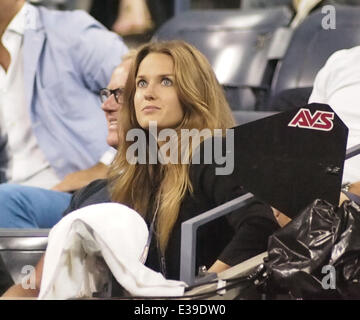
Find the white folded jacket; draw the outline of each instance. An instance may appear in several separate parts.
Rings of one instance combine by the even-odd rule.
[[[148,228],[142,217],[135,211],[124,205],[116,203],[103,203],[89,206],[79,209],[66,216],[50,231],[44,263],[39,299],[66,299],[91,297],[94,292],[101,291],[110,280],[109,269],[121,286],[133,296],[183,296],[186,285],[184,282],[165,279],[161,273],[156,272],[145,266],[139,261],[142,254],[148,238]]]

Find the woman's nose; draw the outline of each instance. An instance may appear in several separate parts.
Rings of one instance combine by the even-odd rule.
[[[153,85],[151,84],[149,84],[145,90],[144,95],[144,96],[146,100],[153,100],[155,97],[155,89]]]

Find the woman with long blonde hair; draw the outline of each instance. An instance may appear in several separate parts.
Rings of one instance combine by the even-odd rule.
[[[194,47],[182,41],[168,41],[170,42],[150,43],[140,48],[131,69],[125,90],[124,105],[119,114],[119,137],[121,144],[109,175],[111,200],[128,205],[139,213],[151,227],[152,238],[147,266],[160,271],[168,278],[179,278],[180,228],[182,222],[245,193],[240,184],[230,176],[217,176],[214,172],[214,159],[206,159],[206,163],[196,165],[180,159],[180,154],[186,153],[191,158],[194,148],[193,143],[184,141],[180,136],[184,130],[206,130],[212,134],[217,129],[226,129],[234,126],[234,120],[221,88],[207,59]],[[226,217],[199,229],[197,266],[212,267],[211,271],[219,271],[239,261],[235,254],[237,240],[231,241],[236,232],[233,225],[241,226],[242,214],[232,214],[231,222]],[[151,123],[155,123],[158,130],[172,129],[177,137],[173,140],[173,147],[179,151],[176,160],[165,164],[150,161],[151,134]],[[144,132],[147,161],[141,163],[130,161],[129,152],[134,141],[127,136],[130,131],[136,129]],[[164,143],[158,142],[157,146],[159,150]],[[229,243],[228,252],[223,250]]]

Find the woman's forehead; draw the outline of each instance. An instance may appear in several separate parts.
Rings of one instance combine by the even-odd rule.
[[[139,66],[137,76],[143,76],[149,74],[149,75],[154,74],[173,74],[174,72],[174,63],[172,57],[167,54],[161,53],[150,53],[142,60]]]

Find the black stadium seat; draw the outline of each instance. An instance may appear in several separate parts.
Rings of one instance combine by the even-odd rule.
[[[254,110],[258,100],[269,87],[264,86],[263,81],[267,71],[268,62],[267,55],[273,33],[279,27],[288,25],[292,15],[288,7],[276,7],[276,8],[245,10],[192,10],[184,12],[172,18],[163,25],[154,36],[153,40],[159,40],[182,39],[192,44],[205,54],[213,67],[220,83],[224,86],[231,107],[235,110]]]
[[[276,113],[277,112],[271,111],[245,111],[237,110],[232,112],[233,115],[236,122],[236,125],[240,125],[254,121],[270,116]]]
[[[322,21],[326,14],[321,12],[321,8],[309,15],[295,31],[290,42],[289,46],[281,63],[279,63],[273,79],[271,93],[272,97],[287,89],[312,87],[316,75],[323,66],[330,55],[338,50],[360,45],[360,7],[352,6],[339,6],[335,6],[336,18],[336,29],[324,29],[322,26]]]

